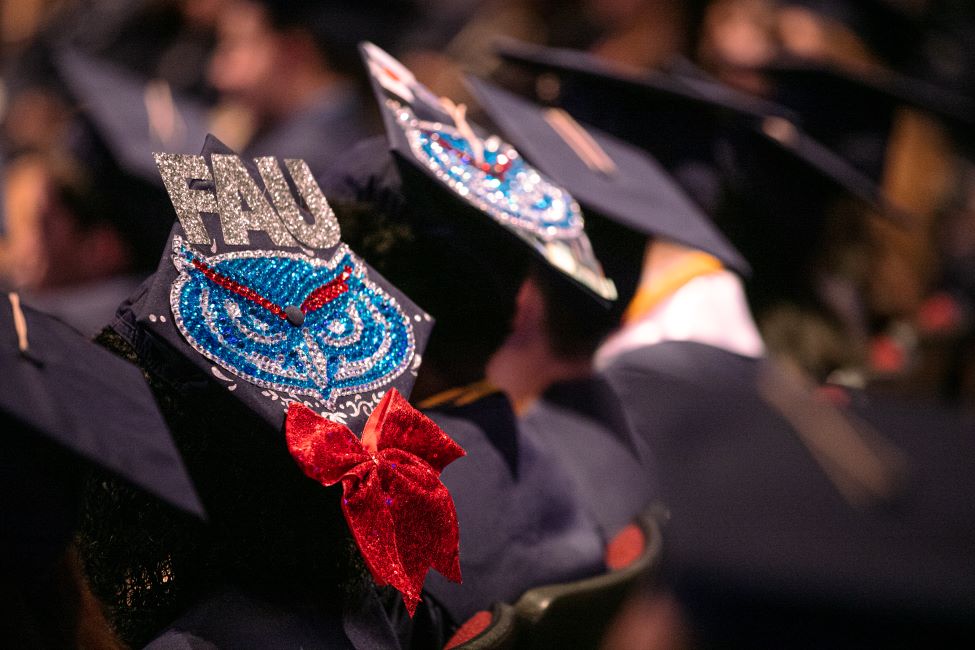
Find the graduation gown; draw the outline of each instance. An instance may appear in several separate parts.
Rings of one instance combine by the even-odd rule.
[[[606,536],[610,537],[634,519],[656,496],[655,473],[642,465],[621,401],[604,379],[591,376],[554,383],[520,418],[522,429],[534,442],[553,454],[573,479],[583,502]]]
[[[973,472],[972,433],[944,414],[930,415],[911,407],[871,402],[838,411],[844,419],[901,454],[905,464],[898,486],[887,495],[853,504],[803,441],[798,428],[806,426],[769,402],[769,360],[746,357],[701,343],[668,341],[624,352],[605,368],[604,375],[619,393],[642,445],[654,454],[663,499],[670,510],[665,580],[676,593],[705,641],[749,647],[855,647],[892,642],[912,645],[935,639],[971,639],[975,609],[975,565],[970,560],[975,537],[975,511],[963,495],[970,494]]]
[[[346,607],[342,614],[320,612],[310,605],[297,602],[279,603],[233,587],[216,591],[185,612],[154,640],[146,646],[146,650],[215,650],[219,649],[262,650],[269,648],[313,650],[355,649],[360,650],[399,648],[398,642],[375,591],[370,589],[364,592],[358,602]]]
[[[444,608],[456,626],[497,601],[514,602],[523,592],[533,587],[587,577],[604,571],[603,540],[595,522],[589,517],[574,490],[572,481],[555,456],[522,432],[508,399],[500,393],[492,393],[472,403],[437,407],[423,411],[465,449],[467,455],[447,467],[440,476],[454,499],[460,527],[460,556],[463,584],[454,584],[432,571],[427,578],[424,589]]]

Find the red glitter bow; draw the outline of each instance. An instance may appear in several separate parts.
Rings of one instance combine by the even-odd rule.
[[[453,500],[439,477],[444,467],[466,453],[432,421],[410,405],[396,390],[392,388],[384,397],[366,422],[361,441],[345,426],[322,417],[300,403],[292,403],[287,412],[286,433],[289,450],[307,476],[326,486],[342,481],[343,491],[342,509],[352,533],[377,584],[391,585],[401,592],[410,616],[414,614],[427,571],[431,566],[453,582],[461,582],[458,524]]]

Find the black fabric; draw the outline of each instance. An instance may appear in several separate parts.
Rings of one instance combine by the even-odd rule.
[[[371,617],[360,611],[344,616],[318,612],[313,605],[290,601],[277,602],[235,589],[224,589],[217,592],[178,618],[162,634],[147,645],[147,650],[213,650],[218,649],[263,650],[267,648],[302,648],[306,650],[329,650],[343,648],[396,648],[398,645],[378,605],[373,609]],[[350,637],[355,637],[359,642],[355,644]]]
[[[446,468],[441,477],[454,499],[460,527],[460,556],[463,584],[453,584],[431,572],[424,589],[446,609],[454,626],[497,601],[513,602],[528,588],[595,575],[604,570],[602,537],[595,522],[590,519],[570,477],[553,453],[522,433],[507,398],[497,393],[465,406],[432,409],[424,412],[465,449],[467,455]]]
[[[157,503],[102,477],[88,483],[80,546],[92,591],[104,602],[119,635],[130,645],[139,645],[158,635],[172,621],[218,595],[214,590],[226,587],[275,604],[282,613],[310,611],[339,620],[342,610],[372,589],[339,506],[341,487],[326,488],[305,477],[289,454],[283,435],[254,417],[254,413],[146,331],[134,327],[133,313],[123,311],[116,327],[127,324],[132,344],[111,330],[100,337],[101,343],[121,355],[134,357],[147,374],[209,515],[207,527],[160,509]]]
[[[656,477],[649,459],[644,457],[642,465],[624,410],[618,398],[606,382],[594,377],[554,383],[519,419],[526,436],[547,452],[553,454],[573,479],[581,499],[608,539],[630,522],[658,495],[654,484]]]
[[[0,465],[0,580],[8,586],[32,584],[48,572],[70,543],[77,525],[84,465],[78,463],[78,458],[18,423],[2,416],[0,422],[4,432]]]
[[[672,514],[667,530],[667,580],[685,606],[708,647],[731,643],[751,647],[861,647],[865,640],[894,643],[891,647],[915,647],[924,640],[970,636],[975,608],[975,565],[970,561],[975,517],[964,495],[970,492],[973,441],[944,419],[908,418],[905,410],[885,411],[887,424],[876,419],[881,435],[898,432],[888,424],[900,421],[900,433],[890,437],[907,452],[909,482],[889,498],[856,508],[844,499],[800,439],[793,426],[763,399],[757,386],[767,361],[745,358],[713,347],[687,342],[667,342],[623,353],[604,373],[620,395],[638,437],[655,458],[663,499]],[[894,621],[898,625],[866,627],[864,621]]]

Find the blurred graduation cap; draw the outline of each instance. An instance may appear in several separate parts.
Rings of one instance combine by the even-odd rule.
[[[172,95],[165,82],[146,80],[70,48],[53,51],[58,76],[76,104],[76,117],[70,128],[63,148],[74,168],[58,185],[64,201],[81,223],[109,223],[131,248],[134,271],[148,271],[152,269],[172,223],[169,202],[152,157],[153,151],[160,150],[188,153],[206,136],[206,116],[203,108]]]
[[[412,192],[418,204],[428,201],[431,196],[450,202],[460,214],[479,221],[488,218],[519,244],[602,303],[609,304],[618,297],[615,285],[604,274],[584,230],[583,216],[576,200],[568,191],[528,164],[516,149],[495,135],[489,135],[466,118],[466,107],[435,96],[400,63],[372,43],[364,43],[361,48],[384,119],[390,148],[405,178],[418,181],[404,183],[404,190]]]
[[[593,124],[648,150],[669,170],[679,172],[682,166],[698,163],[716,165],[726,142],[766,150],[771,162],[791,158],[838,187],[897,220],[904,218],[883,196],[875,182],[805,132],[797,122],[796,113],[785,106],[738,91],[709,77],[686,62],[671,75],[655,71],[637,71],[601,61],[592,55],[582,52],[536,46],[505,40],[496,47],[504,60],[542,74],[554,74],[558,90],[547,102],[562,105]],[[761,172],[776,172],[771,164]]]
[[[341,243],[336,218],[304,161],[286,160],[283,168],[275,158],[244,161],[212,136],[208,137],[201,156],[156,155],[178,217],[156,272],[121,310],[113,328],[138,349],[163,359],[175,378],[186,376],[186,368],[195,369],[225,389],[273,429],[280,430],[289,404],[296,401],[359,432],[378,401],[391,387],[408,396],[433,320]]]
[[[748,263],[696,204],[692,202],[669,174],[651,157],[637,148],[598,130],[579,124],[564,110],[539,106],[485,81],[467,78],[481,106],[531,161],[577,197],[587,211],[598,214],[642,235],[667,239],[712,254],[728,268],[746,276],[750,271]]]
[[[875,181],[800,129],[789,110],[730,88],[697,71],[676,75],[631,72],[603,62],[586,53],[538,47],[506,41],[497,48],[503,59],[536,74],[536,91],[546,103],[561,106],[580,119],[650,152],[711,217],[754,267],[755,286],[766,287],[771,295],[782,295],[807,282],[809,266],[833,204],[850,202],[861,210],[868,208],[902,226],[911,219],[885,199]]]
[[[2,564],[23,562],[28,567],[40,567],[63,551],[75,529],[81,497],[80,481],[85,468],[99,467],[109,471],[195,517],[205,513],[145,379],[136,367],[99,347],[60,321],[20,304],[17,294],[4,295],[0,309],[0,415],[4,430],[0,478],[3,488]]]
[[[62,49],[56,53],[56,64],[63,82],[77,102],[78,109],[91,124],[119,168],[151,184],[163,187],[153,157],[155,151],[190,154],[198,151],[199,143],[206,138],[208,120],[206,108],[187,98],[174,94],[165,81],[142,78],[109,62],[95,58],[76,49]]]
[[[775,61],[757,70],[771,83],[770,97],[793,110],[800,116],[803,129],[832,149],[843,155],[874,180],[879,181],[883,175],[887,143],[896,110],[900,107],[909,107],[928,113],[941,121],[959,137],[970,146],[975,136],[975,99],[940,85],[882,68],[860,71],[848,69],[822,62],[794,58]]]
[[[671,515],[667,533],[670,546],[664,580],[674,589],[703,647],[965,647],[975,640],[975,564],[971,563],[975,531],[975,508],[969,498],[973,480],[973,415],[919,402],[878,398],[860,394],[843,414],[868,440],[892,442],[908,466],[907,480],[891,497],[855,506],[843,500],[799,441],[773,428],[751,427],[746,437],[716,430],[712,438],[696,440],[692,450],[683,443],[680,463],[661,478]],[[814,419],[808,406],[792,413],[804,413],[800,426],[810,427]]]

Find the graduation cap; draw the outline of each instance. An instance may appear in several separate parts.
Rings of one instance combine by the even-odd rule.
[[[975,134],[975,99],[940,85],[880,67],[866,71],[848,69],[818,61],[792,58],[783,58],[756,70],[771,82],[770,97],[799,114],[804,129],[814,137],[843,155],[874,180],[881,180],[884,169],[887,143],[896,110],[900,107],[910,107],[931,114],[970,144]]]
[[[150,271],[155,265],[159,248],[165,240],[172,223],[169,201],[151,155],[156,150],[190,153],[206,135],[206,117],[203,108],[172,94],[164,81],[150,81],[72,49],[60,48],[51,52],[57,75],[75,103],[77,112],[66,135],[63,150],[73,165],[73,173],[58,179],[58,189],[62,199],[81,223],[108,223],[130,247],[133,271]]]
[[[42,566],[63,550],[75,528],[81,496],[80,480],[85,468],[101,467],[188,513],[202,518],[203,508],[144,377],[136,367],[97,346],[60,321],[20,304],[17,294],[4,295],[0,309],[0,417],[4,430],[0,479],[4,487],[2,539],[4,566],[11,559],[15,569],[20,561],[31,567]]]
[[[742,256],[659,164],[643,151],[601,131],[578,123],[564,110],[536,105],[485,81],[469,78],[469,83],[483,108],[531,161],[577,197],[586,210],[600,215],[642,235],[666,239],[712,254],[726,266],[742,275],[749,275],[749,266]]]
[[[155,155],[178,217],[156,273],[128,306],[130,321],[116,321],[116,327],[129,338],[142,336],[165,343],[167,348],[229,391],[275,430],[279,430],[289,405],[295,401],[357,432],[386,392],[394,388],[405,395],[409,394],[433,320],[341,243],[337,220],[304,161],[285,160],[285,172],[276,159],[267,157],[245,162],[210,135],[201,156]]]
[[[891,206],[872,179],[805,132],[797,121],[797,114],[787,107],[743,93],[712,78],[685,62],[670,75],[653,71],[635,71],[604,62],[587,53],[504,41],[497,48],[502,59],[542,73],[554,73],[562,82],[559,97],[551,99],[599,127],[649,150],[668,170],[680,172],[681,168],[698,164],[720,166],[728,145],[764,150],[770,163],[756,173],[776,174],[776,162],[788,159],[897,221],[904,221],[904,215]]]
[[[59,76],[75,100],[78,108],[90,123],[119,167],[142,180],[162,188],[161,181],[152,156],[155,151],[189,154],[197,152],[199,145],[206,137],[208,120],[206,107],[188,98],[174,93],[165,81],[148,79],[75,49],[64,48],[57,51],[54,57]]]
[[[903,227],[911,222],[911,217],[889,203],[872,179],[800,129],[789,110],[721,84],[698,70],[671,75],[635,73],[602,62],[584,53],[505,42],[498,47],[503,59],[542,75],[555,74],[560,91],[547,99],[585,121],[650,152],[708,214],[751,263],[755,272],[751,296],[781,296],[807,289],[809,268],[818,252],[828,214],[853,206],[859,211],[869,209]]]
[[[226,420],[253,422],[258,440],[243,441],[240,453],[218,448],[250,465],[256,450],[280,451],[280,438],[264,436],[265,430],[282,433],[292,459],[279,455],[267,460],[268,474],[248,486],[273,501],[263,486],[289,485],[297,468],[322,486],[343,485],[342,512],[376,582],[400,589],[412,615],[426,572],[431,565],[452,580],[460,581],[457,522],[450,495],[439,480],[440,470],[465,452],[407,402],[433,322],[431,318],[342,243],[338,221],[305,162],[263,157],[247,163],[210,135],[200,157],[159,153],[154,156],[178,216],[157,271],[121,310],[113,328],[135,350],[142,365],[163,382],[194,392],[191,399],[236,400],[244,408],[227,411]],[[237,509],[223,501],[240,489],[213,467],[213,456],[193,456],[194,469],[207,475],[208,494],[229,512]],[[218,428],[213,438],[235,437],[237,427]],[[192,388],[202,375],[213,381]],[[297,496],[294,506],[301,510],[305,502]]]
[[[617,293],[612,281],[605,277],[584,230],[583,216],[576,200],[568,191],[528,164],[516,149],[495,135],[489,135],[466,119],[466,107],[436,96],[418,81],[402,64],[371,43],[364,43],[361,48],[384,119],[390,148],[405,178],[422,177],[426,182],[412,185],[421,202],[424,194],[448,197],[461,211],[479,220],[486,217],[499,226],[516,242],[600,301],[608,303],[616,299]]]

